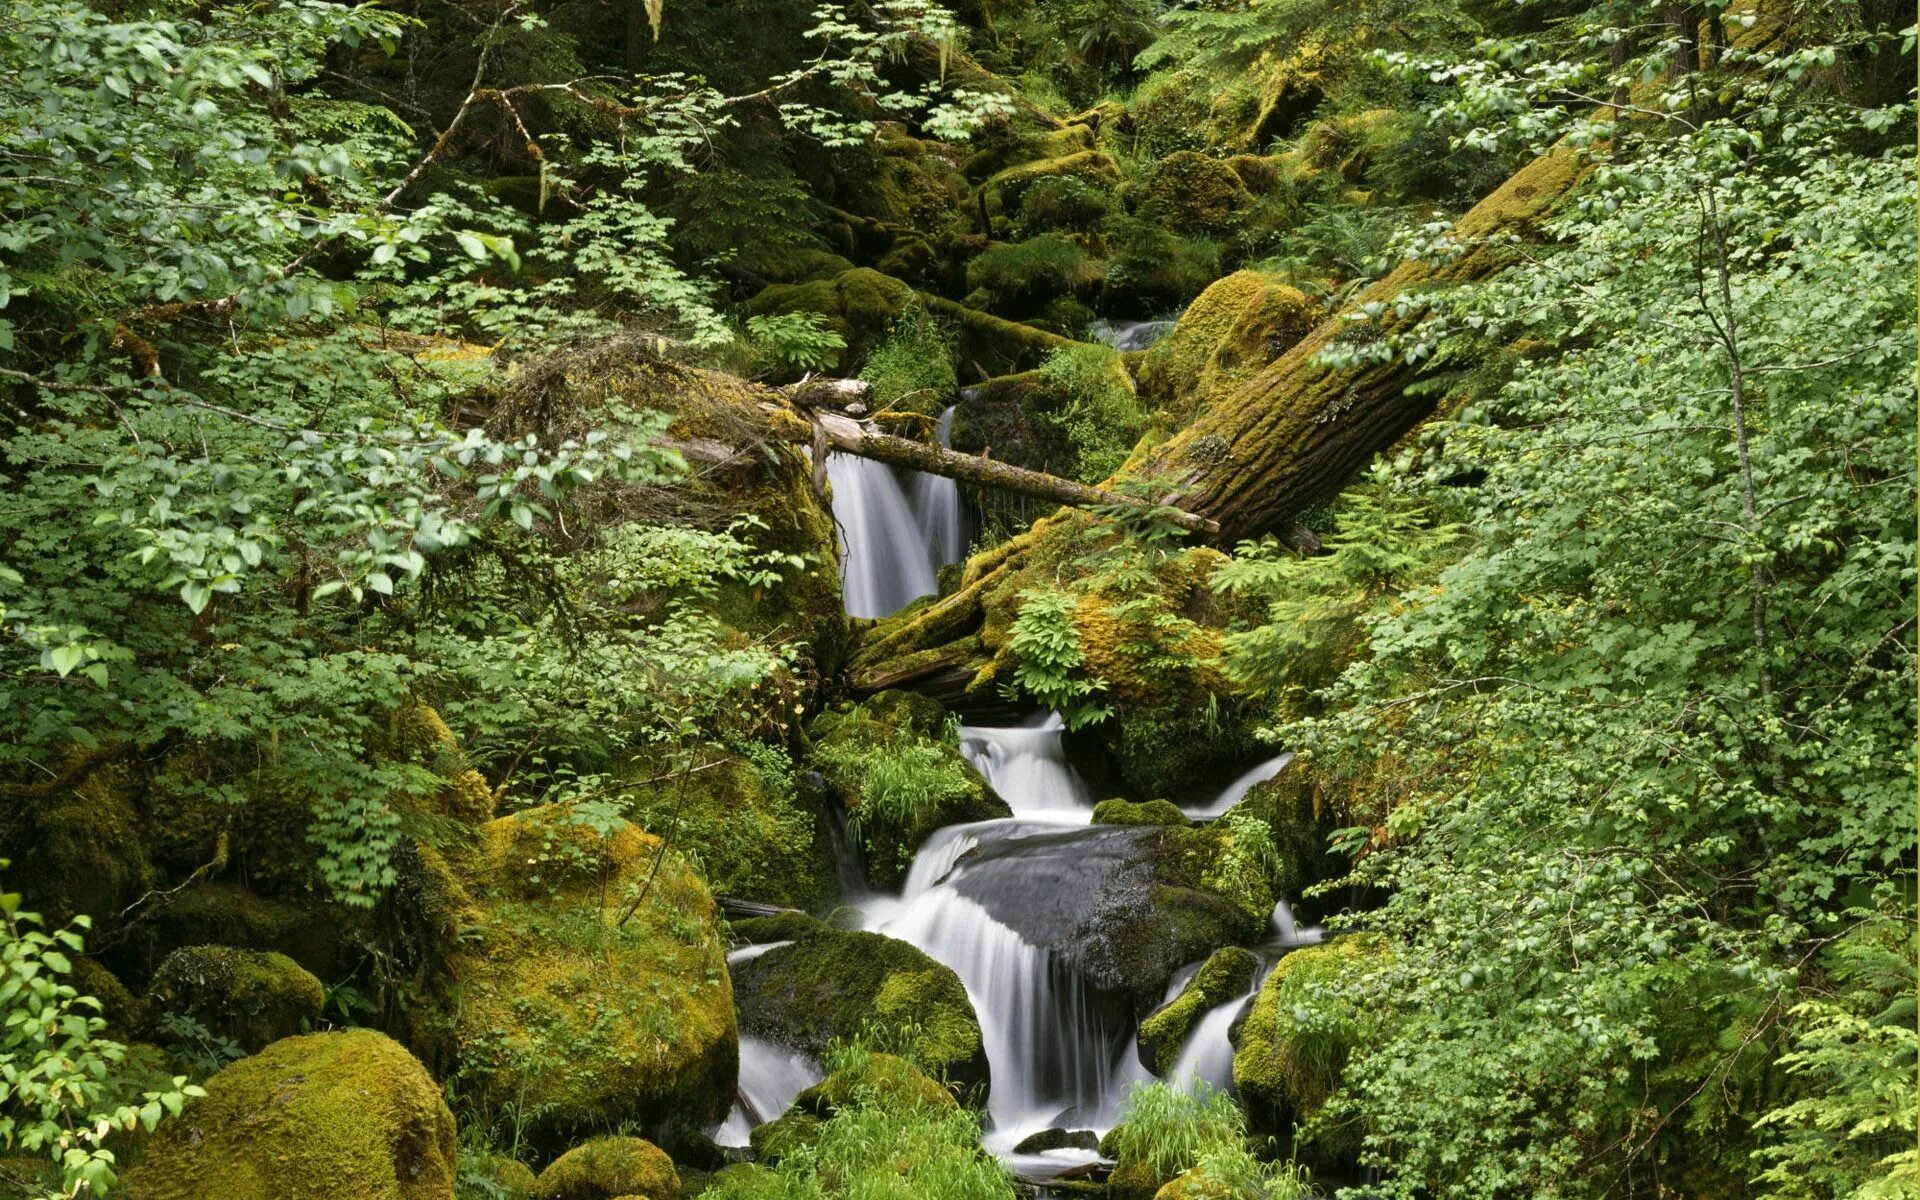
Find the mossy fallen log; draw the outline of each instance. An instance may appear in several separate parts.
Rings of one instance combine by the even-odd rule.
[[[1411,387],[1421,368],[1398,355],[1354,368],[1325,362],[1322,353],[1357,335],[1356,314],[1375,304],[1389,314],[1369,327],[1372,337],[1395,332],[1394,300],[1411,292],[1487,279],[1511,259],[1510,240],[1538,226],[1586,174],[1584,160],[1574,150],[1561,146],[1526,165],[1462,217],[1450,234],[1462,251],[1448,260],[1406,261],[1315,328],[1240,386],[1216,398],[1183,431],[1128,463],[1105,487],[1148,484],[1150,500],[1218,523],[1211,539],[1223,543],[1287,530],[1302,511],[1333,496],[1375,454],[1389,447],[1433,411],[1434,396]],[[1076,537],[1083,519],[1058,512],[967,563],[958,591],[873,630],[853,661],[854,680],[911,677],[894,663],[967,638],[979,639],[967,660],[987,668],[1004,653],[1005,622],[986,619],[990,613],[1005,613],[1018,590],[1031,583],[1029,565],[1061,554],[1059,539]],[[997,672],[981,668],[970,687],[988,687]],[[952,674],[957,664],[946,662],[941,673]]]

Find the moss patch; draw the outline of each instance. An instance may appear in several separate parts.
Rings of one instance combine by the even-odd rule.
[[[173,951],[161,964],[153,980],[151,1002],[155,1011],[190,1015],[215,1033],[231,1039],[251,1053],[278,1039],[294,1035],[318,1022],[326,998],[322,982],[284,954],[207,944]]]
[[[1099,802],[1094,808],[1091,818],[1092,824],[1143,825],[1186,827],[1191,823],[1179,807],[1167,800],[1155,800],[1136,802],[1116,798]]]
[[[1319,1115],[1339,1083],[1348,1057],[1375,1015],[1361,1012],[1346,1000],[1328,1000],[1327,988],[1341,978],[1366,969],[1368,961],[1390,952],[1388,942],[1374,935],[1356,934],[1296,950],[1282,958],[1261,988],[1242,1030],[1233,1063],[1233,1080],[1257,1121],[1280,1129],[1286,1120],[1308,1121]],[[1359,1130],[1336,1130],[1331,1138],[1321,1138],[1324,1148],[1337,1155],[1358,1149]]]
[[[831,852],[820,832],[815,812],[803,804],[792,771],[779,751],[770,749],[765,766],[713,747],[693,753],[698,769],[684,774],[672,772],[650,758],[635,758],[623,772],[623,795],[631,802],[630,815],[646,829],[662,834],[671,830],[675,845],[696,857],[711,889],[719,893],[787,907],[819,909],[829,906],[837,896]]]
[[[1255,271],[1237,271],[1214,282],[1193,301],[1172,331],[1147,351],[1137,367],[1141,395],[1176,420],[1182,420],[1286,351],[1308,331],[1317,313],[1301,291]]]
[[[611,1136],[594,1139],[568,1151],[541,1172],[530,1193],[530,1200],[612,1200],[624,1196],[643,1196],[650,1200],[679,1200],[682,1183],[669,1156],[650,1142],[634,1137]]]
[[[163,1123],[125,1182],[130,1200],[278,1200],[295,1195],[307,1200],[446,1200],[454,1190],[455,1123],[430,1075],[401,1046],[376,1031],[353,1030],[286,1039],[227,1067],[206,1082],[207,1096],[193,1103],[180,1118]]]
[[[455,984],[447,1021],[462,1091],[483,1112],[510,1102],[532,1118],[535,1144],[557,1148],[568,1136],[629,1121],[718,1120],[731,1104],[738,1054],[732,998],[715,906],[704,885],[676,852],[661,857],[662,842],[622,821],[604,836],[552,805],[497,819],[482,828],[483,846],[474,881],[480,921],[450,965]]]
[[[1164,1075],[1173,1067],[1194,1024],[1210,1010],[1248,990],[1259,962],[1251,952],[1239,947],[1228,947],[1217,951],[1209,957],[1178,997],[1142,1021],[1138,1033],[1142,1061],[1157,1074]]]
[[[875,933],[837,930],[815,921],[805,926],[789,918],[774,931],[790,941],[733,967],[735,993],[741,1026],[747,1031],[823,1058],[832,1042],[859,1037],[870,1023],[891,1032],[892,1043],[926,1070],[967,1085],[986,1082],[986,1063],[977,1016],[957,975],[910,944]]]

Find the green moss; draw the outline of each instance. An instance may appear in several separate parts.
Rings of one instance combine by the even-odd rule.
[[[1213,953],[1176,998],[1141,1022],[1137,1035],[1143,1057],[1154,1073],[1164,1075],[1173,1067],[1194,1024],[1210,1010],[1244,992],[1250,987],[1258,961],[1251,952],[1239,947],[1227,947]]]
[[[1305,1121],[1318,1117],[1337,1086],[1352,1048],[1367,1034],[1371,1017],[1329,991],[1330,985],[1365,969],[1369,961],[1391,952],[1384,938],[1357,933],[1294,951],[1281,959],[1263,985],[1243,1027],[1233,1063],[1233,1083],[1257,1114],[1269,1117],[1277,1128],[1287,1118]],[[1358,1148],[1359,1131],[1349,1129],[1322,1138],[1323,1147],[1333,1153],[1349,1153]]]
[[[1188,150],[1173,153],[1155,163],[1131,197],[1139,215],[1161,227],[1184,234],[1223,235],[1231,231],[1240,212],[1252,201],[1237,174],[1222,160]]]
[[[1221,238],[1210,233],[1189,233],[1171,229],[1143,216],[1115,215],[1108,223],[1109,291],[1130,297],[1141,306],[1162,309],[1183,306],[1221,275],[1225,248]]]
[[[925,728],[933,713],[922,699],[905,699],[883,693],[854,708],[816,719],[810,730],[815,742],[814,762],[854,822],[865,852],[869,878],[878,887],[898,887],[916,850],[932,832],[947,825],[1011,815],[1010,811],[960,753],[956,742],[946,734],[944,715],[936,735]]]
[[[763,917],[755,917],[729,921],[729,927],[737,943],[762,944],[779,941],[792,941],[831,927],[819,919],[802,912],[785,912]]]
[[[715,746],[694,752],[699,769],[681,774],[649,757],[636,758],[622,771],[622,796],[630,802],[629,815],[645,829],[662,833],[671,830],[675,845],[695,857],[710,887],[718,893],[784,906],[815,909],[831,904],[837,893],[830,848],[820,833],[815,813],[802,803],[791,767],[780,750],[771,747],[750,762]]]
[[[1137,369],[1142,395],[1177,418],[1189,415],[1281,354],[1304,335],[1316,314],[1300,291],[1254,271],[1238,271],[1213,283],[1193,301],[1173,330],[1146,353]]]
[[[986,293],[990,307],[1001,308],[1021,303],[1036,304],[1053,297],[1087,292],[1097,287],[1105,278],[1105,266],[1079,242],[1061,233],[1043,233],[1014,244],[998,243],[968,261],[966,278],[968,289]]]
[[[495,820],[482,828],[482,851],[474,880],[479,920],[450,964],[454,989],[443,1016],[462,1092],[482,1114],[514,1104],[536,1146],[558,1147],[571,1135],[633,1121],[720,1119],[731,1103],[738,1054],[733,1003],[715,906],[705,886],[679,855],[623,821],[606,835],[570,820],[565,810],[550,805]]]
[[[239,885],[223,883],[201,883],[190,887],[167,900],[163,918],[141,931],[153,937],[149,952],[158,957],[186,945],[221,944],[281,952],[323,979],[339,974],[344,957],[343,940],[346,930],[326,912],[287,901],[262,897]]]
[[[19,852],[11,853],[10,881],[23,891],[28,909],[39,912],[52,924],[62,924],[77,915],[106,917],[119,912],[151,887],[155,873],[148,854],[148,838],[134,803],[141,786],[133,772],[119,763],[109,762],[92,770],[69,792],[33,803]]]
[[[828,325],[848,343],[837,366],[841,370],[864,357],[870,348],[881,340],[906,307],[913,293],[908,283],[868,268],[857,268],[832,277],[791,284],[776,284],[765,288],[747,303],[747,311],[754,316],[813,311],[825,318]]]
[[[500,1154],[484,1152],[470,1157],[463,1154],[460,1166],[461,1177],[476,1177],[485,1181],[498,1195],[482,1193],[489,1200],[527,1200],[536,1182],[535,1173],[525,1164]]]
[[[1088,149],[1078,149],[1068,153],[1021,163],[996,172],[982,185],[988,212],[996,217],[1010,216],[1020,210],[1027,190],[1045,179],[1077,178],[1089,189],[1105,191],[1117,186],[1120,171],[1113,159],[1102,151]]]
[[[634,1137],[609,1136],[593,1139],[568,1151],[541,1172],[530,1194],[530,1200],[612,1200],[624,1196],[643,1196],[650,1200],[680,1200],[681,1182],[670,1156],[650,1142]]]
[[[837,930],[815,921],[809,928],[788,920],[757,932],[779,932],[791,942],[733,966],[735,998],[743,1029],[822,1058],[834,1042],[856,1039],[872,1029],[925,1070],[969,1084],[985,1079],[985,1060],[979,1023],[963,985],[955,973],[908,943],[875,933]]]
[[[1094,808],[1091,818],[1092,824],[1143,825],[1185,827],[1191,823],[1177,805],[1165,800],[1134,802],[1118,798],[1100,801]]]
[[[430,1075],[401,1046],[381,1034],[365,1029],[287,1038],[226,1067],[206,1082],[207,1096],[193,1103],[180,1118],[163,1123],[125,1180],[129,1200],[365,1200],[447,1200],[454,1188],[455,1122]]]
[[[215,1033],[231,1039],[250,1052],[316,1024],[326,999],[322,982],[283,954],[240,949],[216,944],[177,949],[162,962],[152,983],[151,1001],[156,1011],[190,1015]]]

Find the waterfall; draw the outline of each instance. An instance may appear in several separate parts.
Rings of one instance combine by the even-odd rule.
[[[914,470],[909,498],[911,508],[936,571],[965,557],[968,543],[964,507],[957,482],[953,479]],[[955,408],[949,406],[942,413],[935,428],[939,446],[950,448]]]
[[[1287,751],[1256,766],[1235,779],[1209,804],[1183,807],[1183,812],[1193,819],[1213,819],[1223,815],[1242,799],[1256,785],[1274,778],[1291,762],[1294,753]]]
[[[833,489],[833,512],[841,534],[843,594],[846,611],[854,617],[878,617],[890,615],[915,599],[936,591],[933,563],[895,471],[883,464],[851,455],[829,453],[826,470]]]
[[[1168,1083],[1190,1090],[1202,1082],[1217,1091],[1231,1086],[1233,1050],[1229,1036],[1231,1028],[1245,1004],[1257,993],[1265,973],[1263,968],[1249,989],[1209,1010],[1192,1028],[1178,1058],[1166,1075]]]
[[[1298,924],[1289,901],[1283,897],[1276,904],[1270,921],[1271,945],[1288,949],[1317,944],[1324,940],[1325,930],[1318,925],[1301,928]]]
[[[824,1074],[819,1065],[806,1055],[743,1033],[739,1038],[739,1071],[735,1103],[726,1120],[712,1136],[720,1146],[746,1146],[752,1128],[783,1114],[802,1091],[820,1081]]]
[[[1175,327],[1176,321],[1166,319],[1139,321],[1112,321],[1103,319],[1092,322],[1088,328],[1090,335],[1096,340],[1123,352],[1141,351],[1151,347]]]
[[[1065,725],[1055,713],[1020,727],[961,726],[960,750],[1018,816],[1084,823],[1093,800],[1084,782],[1066,760],[1061,740]]]

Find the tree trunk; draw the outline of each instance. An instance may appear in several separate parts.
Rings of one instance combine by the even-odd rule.
[[[1305,508],[1333,497],[1371,457],[1392,445],[1433,410],[1433,396],[1407,391],[1421,369],[1397,355],[1377,364],[1347,370],[1321,363],[1320,352],[1344,342],[1394,332],[1398,322],[1389,314],[1370,327],[1354,320],[1364,307],[1380,303],[1391,314],[1395,299],[1412,291],[1483,279],[1509,260],[1503,245],[1547,215],[1584,174],[1576,152],[1559,147],[1526,166],[1462,217],[1451,233],[1462,252],[1448,261],[1408,261],[1371,287],[1230,395],[1204,410],[1188,428],[1123,469],[1121,478],[1148,482],[1154,500],[1218,523],[1217,543],[1284,531]],[[979,634],[975,663],[1001,653],[987,609],[1003,612],[1026,562],[1053,536],[1067,535],[1074,523],[1057,514],[968,563],[962,589],[902,621],[877,628],[854,660],[855,690],[871,690],[876,683],[913,684],[914,673],[896,660],[911,655],[950,676],[956,663],[929,650]],[[993,672],[980,671],[975,686],[984,686]]]
[[[1061,477],[874,431],[846,415],[813,409],[805,413],[812,427],[804,430],[788,419],[790,411],[771,404],[762,404],[776,432],[788,440],[803,444],[819,444],[819,433],[829,449],[987,487],[996,488],[1067,506],[1100,508],[1143,505],[1139,499]],[[1176,508],[1166,512],[1168,522],[1190,533],[1217,534],[1220,526],[1206,517]]]

